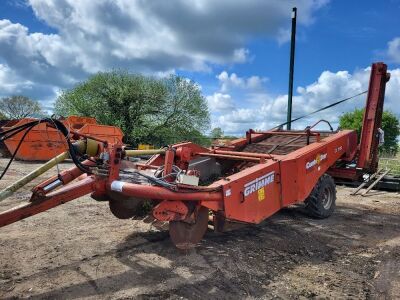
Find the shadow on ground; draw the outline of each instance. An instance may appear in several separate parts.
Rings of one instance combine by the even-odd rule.
[[[188,252],[178,252],[169,240],[167,232],[150,232],[130,235],[114,249],[84,260],[34,274],[22,280],[30,280],[38,277],[51,278],[53,274],[65,271],[74,271],[88,280],[70,285],[63,285],[48,292],[33,295],[31,299],[78,298],[100,295],[111,295],[116,298],[130,298],[132,294],[138,299],[168,299],[183,298],[200,299],[208,296],[212,298],[260,297],[314,297],[318,296],[343,297],[356,297],[385,296],[391,289],[391,280],[374,280],[381,265],[394,265],[398,267],[400,254],[399,247],[390,252],[381,251],[386,246],[378,247],[381,242],[398,237],[400,220],[399,216],[355,208],[340,206],[331,218],[323,220],[311,219],[295,208],[287,208],[259,225],[242,227],[223,234],[208,232],[205,238],[197,248]],[[102,261],[110,257],[118,261],[120,273],[113,275],[95,277],[84,270],[99,265],[106,274],[108,266]],[[391,266],[389,273],[393,271]]]

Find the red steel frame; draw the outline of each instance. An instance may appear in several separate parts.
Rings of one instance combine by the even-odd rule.
[[[204,156],[234,163],[247,162],[253,165],[225,177],[205,187],[179,185],[176,191],[157,186],[143,185],[120,181],[119,174],[124,153],[123,146],[116,144],[107,146],[110,159],[106,162],[108,166],[108,175],[90,175],[79,181],[70,183],[74,179],[83,174],[75,167],[44,182],[34,189],[31,203],[0,213],[0,226],[6,225],[90,193],[94,196],[103,196],[111,192],[123,195],[159,201],[161,203],[155,209],[154,217],[164,220],[182,220],[188,217],[184,215],[185,211],[180,204],[190,200],[230,219],[252,223],[259,223],[282,208],[305,200],[321,176],[327,172],[336,177],[354,179],[364,172],[372,172],[376,170],[377,158],[377,130],[381,123],[385,86],[388,76],[386,65],[382,63],[374,63],[372,68],[360,147],[357,146],[357,133],[351,130],[342,130],[321,139],[320,132],[308,130],[302,133],[290,131],[271,131],[263,132],[247,131],[246,138],[234,140],[229,146],[210,149],[188,142],[171,146],[164,155],[156,155],[146,163],[138,165],[140,169],[153,169],[158,166],[164,166],[165,174],[171,172],[173,163],[185,170],[192,159]],[[245,146],[262,140],[275,134],[316,136],[316,141],[285,155],[245,152],[240,152]],[[55,190],[43,188],[60,178],[64,187]],[[344,163],[357,162],[356,167],[344,166]]]

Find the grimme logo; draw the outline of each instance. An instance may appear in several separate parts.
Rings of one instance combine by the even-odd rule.
[[[274,181],[274,171],[271,172],[258,178],[244,185],[245,189],[244,192],[244,196],[248,197],[247,196],[264,187],[268,185]]]
[[[306,163],[306,170],[307,170],[315,166],[315,165],[319,165],[322,161],[326,160],[327,156],[327,153],[323,153],[321,154],[317,154],[316,158],[313,160]]]

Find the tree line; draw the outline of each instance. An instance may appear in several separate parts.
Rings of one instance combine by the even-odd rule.
[[[39,117],[44,115],[42,108],[39,102],[33,100],[28,97],[20,95],[14,95],[9,97],[5,97],[0,100],[0,120],[11,119],[20,119],[28,117]]]
[[[88,116],[96,118],[100,124],[112,125],[120,127],[126,136],[126,142],[133,145],[140,143],[157,144],[169,144],[177,140],[194,140],[203,138],[210,125],[210,117],[208,107],[205,99],[201,92],[200,87],[195,83],[178,76],[172,75],[166,78],[160,78],[129,73],[124,71],[115,71],[111,72],[101,72],[93,76],[71,89],[63,91],[55,103],[55,113],[63,116],[70,115]]]
[[[58,116],[66,117],[71,115],[95,117],[99,124],[119,126],[125,134],[125,143],[135,146],[140,143],[162,146],[181,141],[191,141],[207,146],[215,139],[230,139],[235,137],[225,135],[221,128],[213,128],[210,132],[210,115],[205,97],[204,97],[198,84],[185,78],[174,75],[162,78],[130,73],[121,69],[109,72],[100,72],[71,88],[63,91],[56,99],[53,112]],[[0,119],[18,119],[28,117],[41,117],[47,114],[38,102],[25,96],[17,95],[0,99]],[[394,154],[398,153],[398,143],[397,138],[400,133],[399,119],[392,113],[386,110],[383,115],[382,128],[385,133],[385,142],[380,150]],[[340,128],[357,130],[359,134],[362,126],[363,110],[356,109],[352,112],[343,114],[340,118]]]

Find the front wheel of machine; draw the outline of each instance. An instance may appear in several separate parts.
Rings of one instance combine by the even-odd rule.
[[[336,190],[335,183],[332,177],[327,174],[323,174],[320,178],[311,192],[309,196],[305,201],[305,207],[309,215],[315,218],[323,219],[331,216],[335,208],[336,196]]]
[[[169,221],[169,231],[170,237],[174,245],[179,249],[184,250],[188,250],[195,247],[201,240],[206,232],[208,227],[208,209],[205,207],[200,207],[196,214],[194,223],[189,223],[181,221]]]
[[[114,192],[109,192],[107,196],[109,199],[109,207],[111,211],[114,216],[120,219],[129,219],[139,214],[140,214],[140,209],[144,201],[143,199],[132,197],[125,196]]]

